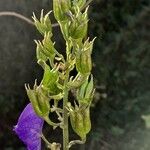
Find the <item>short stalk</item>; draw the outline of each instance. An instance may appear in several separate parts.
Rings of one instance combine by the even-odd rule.
[[[41,136],[42,139],[47,145],[49,148],[51,145],[51,144],[42,133]]]
[[[45,119],[44,120],[51,126],[53,126],[54,129],[58,127],[59,125],[60,127],[60,123],[55,123],[50,120],[48,116],[47,116],[43,118]]]
[[[73,145],[78,144],[85,144],[86,140],[86,138],[82,140],[74,140],[69,143],[68,147],[71,148]]]

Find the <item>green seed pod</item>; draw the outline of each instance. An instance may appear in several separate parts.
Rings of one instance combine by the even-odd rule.
[[[70,120],[72,128],[76,134],[80,136],[82,138],[80,139],[85,139],[86,137],[86,132],[89,131],[89,124],[85,123],[84,120],[84,114],[82,113],[85,113],[84,110],[79,107],[75,104],[75,109],[69,102],[68,107],[70,114]],[[88,112],[86,116],[85,114],[86,118],[86,122],[88,118],[87,119]],[[85,126],[86,124],[86,128]]]
[[[37,95],[39,106],[43,115],[43,116],[47,116],[48,115],[50,110],[49,99],[47,95],[46,96],[46,92],[43,92],[45,91],[41,89],[43,88],[39,87],[36,89]]]
[[[48,98],[42,90],[41,92],[41,87],[37,87],[36,83],[35,82],[34,88],[32,91],[29,86],[30,85],[26,86],[25,84],[26,92],[27,90],[27,94],[29,98],[29,100],[30,100],[37,115],[41,117],[44,117],[48,115],[50,110],[50,107]]]
[[[90,108],[88,107],[82,111],[83,117],[84,118],[83,122],[84,126],[84,130],[86,134],[89,133],[90,129],[91,131],[91,125],[90,112]]]
[[[86,51],[82,52],[80,58],[81,56],[81,61],[80,59],[81,63],[81,69],[83,74],[87,74],[91,72],[92,68],[91,54],[87,49]]]
[[[72,107],[70,102],[68,102],[67,107],[67,108],[69,112],[70,119],[71,125],[74,131],[76,130],[76,122],[75,124],[76,120],[76,114],[75,110],[73,106]]]
[[[34,21],[34,23],[38,31],[43,35],[46,33],[50,32],[52,36],[52,27],[51,22],[49,18],[49,16],[51,12],[52,11],[48,12],[44,17],[43,15],[43,11],[42,9],[41,14],[40,20],[37,19],[34,13],[33,12],[33,17],[32,17]]]
[[[83,114],[82,116],[81,112],[74,110],[75,111],[70,111],[70,120],[72,128],[77,135],[79,135],[83,140],[86,136],[86,134],[84,130],[86,129],[84,129],[84,125]]]
[[[84,13],[81,13],[79,8],[77,5],[75,8],[75,12],[73,15],[72,13],[70,14],[71,20],[69,23],[69,30],[68,28],[69,32],[69,36],[73,39],[82,39],[86,36],[87,32],[88,24],[88,19],[87,15],[88,17],[87,12],[88,8],[86,9]]]
[[[80,67],[77,66],[77,71],[81,72],[82,74],[86,74],[90,73],[92,68],[91,53],[88,52],[90,51],[86,51],[82,52],[78,55],[81,55],[76,58],[79,59],[80,59]]]
[[[76,45],[74,46],[75,50],[76,60],[76,67],[77,71],[81,73],[82,74],[90,74],[92,67],[91,55],[93,47],[93,43],[94,41],[93,39],[90,43],[89,40],[90,39],[87,39],[84,44],[80,45]]]
[[[76,120],[76,113],[75,112],[71,110],[70,113],[70,119],[71,125],[74,131],[76,130],[76,122],[75,124]]]
[[[81,111],[77,111],[76,114],[76,119],[75,123],[76,127],[75,128],[75,132],[82,138],[80,139],[85,139],[86,136],[84,124],[84,119],[83,115]]]
[[[53,7],[54,15],[57,21],[66,21],[67,20],[67,16],[66,13],[69,12],[70,6],[70,0],[53,0]]]
[[[80,22],[80,25],[76,25],[78,24],[73,22],[70,26],[69,28],[70,28],[69,34],[71,38],[72,37],[74,39],[82,39],[86,36],[87,30],[87,22]]]

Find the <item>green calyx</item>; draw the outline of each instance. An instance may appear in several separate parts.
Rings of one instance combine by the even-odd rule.
[[[89,43],[89,39],[87,39],[84,44],[79,44],[81,45],[76,44],[75,47],[76,64],[76,68],[78,72],[80,72],[82,74],[90,74],[90,73],[92,69],[92,62],[91,57],[93,46],[94,40],[96,39],[94,39],[90,42]]]
[[[58,75],[59,66],[55,65],[53,69],[50,69],[50,66],[48,65],[43,61],[41,61],[39,60],[38,62],[42,67],[44,70],[43,78],[41,82],[41,84],[42,88],[46,90],[50,95],[56,95],[60,93],[61,89],[59,87],[58,89],[59,74]]]
[[[38,41],[35,41],[37,45],[36,51],[37,59],[40,60],[46,61],[49,57],[50,58],[53,60],[55,56],[55,51],[54,44],[51,40],[50,37],[51,39],[51,33],[49,32],[44,34],[44,38],[42,42]]]
[[[32,17],[34,21],[34,23],[38,31],[43,35],[46,33],[51,32],[52,31],[52,27],[51,22],[49,18],[49,16],[52,11],[48,12],[44,17],[43,13],[43,9],[41,12],[40,20],[37,19],[34,13],[33,12],[33,17]]]
[[[95,91],[93,87],[94,87],[93,82],[93,77],[91,74],[90,80],[89,82],[87,77],[87,79],[80,87],[77,91],[77,95],[76,93],[77,97],[77,99],[79,103],[79,105],[83,106],[82,105],[82,104],[86,104],[88,107],[90,105],[93,99],[94,94],[94,90]]]
[[[69,12],[70,8],[71,5],[70,0],[53,0],[53,7],[54,15],[57,21],[66,21],[68,19],[67,14]]]
[[[80,107],[75,104],[75,107],[71,106],[70,102],[69,104],[68,102],[68,108],[70,115],[70,119],[71,125],[75,133],[80,136],[82,140],[86,139],[86,135],[88,134],[91,129],[90,111],[89,107]]]
[[[69,36],[73,39],[82,39],[86,36],[87,32],[88,24],[88,17],[87,13],[88,9],[87,7],[85,11],[83,14],[80,10],[78,6],[77,5],[74,9],[74,10],[73,14],[71,11],[69,15],[70,17],[70,21],[68,23],[68,32]]]
[[[49,99],[46,93],[42,88],[41,86],[37,86],[36,81],[33,89],[30,89],[29,85],[25,85],[26,90],[27,92],[27,96],[28,94],[29,100],[30,100],[37,115],[41,117],[44,117],[48,115],[50,110]]]

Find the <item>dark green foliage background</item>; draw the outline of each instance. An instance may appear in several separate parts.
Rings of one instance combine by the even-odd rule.
[[[86,145],[80,147],[80,149],[93,150],[149,150],[150,146],[149,142],[150,136],[149,130],[145,128],[144,120],[141,119],[141,116],[150,113],[150,0],[93,0],[89,15],[90,19],[89,32],[89,37],[97,37],[92,55],[94,63],[93,72],[96,82],[97,89],[94,104],[91,115],[92,119],[92,130],[87,140],[88,141]],[[27,23],[13,17],[0,17],[0,118],[0,150],[19,150],[24,149],[22,144],[14,134],[12,131],[13,125],[15,125],[18,117],[25,104],[28,102],[24,88],[24,83],[29,83],[33,84],[35,78],[41,79],[41,68],[36,64],[35,53],[35,45],[32,39],[39,39],[39,35],[33,27]],[[30,18],[33,11],[38,15],[43,7],[47,12],[51,7],[51,0],[0,0],[0,11],[7,11],[9,10],[18,12]],[[64,43],[58,34],[59,30],[55,28],[54,33],[55,39],[58,44],[58,48],[63,51],[61,48]],[[60,132],[59,134],[54,135],[59,138]],[[75,149],[79,149],[79,147],[75,147]]]

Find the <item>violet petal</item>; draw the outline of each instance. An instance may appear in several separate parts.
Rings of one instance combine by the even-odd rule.
[[[41,136],[44,121],[43,119],[36,115],[32,106],[30,102],[25,108],[21,114],[18,120],[18,122],[16,126],[15,125],[14,130],[19,137],[25,144],[26,145],[28,150],[41,150],[41,139],[40,134]]]

